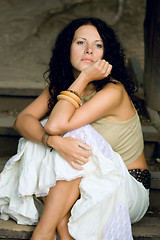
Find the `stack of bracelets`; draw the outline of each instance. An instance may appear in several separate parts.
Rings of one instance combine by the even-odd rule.
[[[57,100],[65,100],[71,103],[76,109],[79,108],[80,104],[81,106],[81,98],[78,93],[72,90],[64,90],[66,91],[61,91],[59,95],[57,96]]]

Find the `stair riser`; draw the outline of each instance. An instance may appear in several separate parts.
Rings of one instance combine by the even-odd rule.
[[[0,96],[0,112],[6,112],[6,113],[10,112],[14,114],[21,111],[22,110],[28,105],[36,98],[34,97],[14,97],[4,96]]]

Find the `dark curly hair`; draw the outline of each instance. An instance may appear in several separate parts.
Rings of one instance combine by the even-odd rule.
[[[52,51],[52,56],[50,60],[49,65],[48,75],[47,80],[49,84],[49,88],[50,98],[48,106],[50,111],[57,100],[56,101],[57,96],[62,90],[66,90],[72,83],[74,79],[72,68],[70,61],[70,49],[75,32],[80,26],[85,25],[91,25],[95,26],[97,30],[103,41],[104,47],[104,54],[103,58],[110,63],[113,67],[110,75],[106,78],[99,81],[94,81],[92,82],[95,87],[97,91],[101,90],[107,83],[112,82],[112,79],[116,79],[123,84],[130,97],[132,97],[134,90],[134,84],[132,83],[127,71],[125,64],[125,56],[118,40],[113,30],[103,21],[99,19],[95,18],[80,18],[73,21],[64,28],[58,36],[54,47]]]

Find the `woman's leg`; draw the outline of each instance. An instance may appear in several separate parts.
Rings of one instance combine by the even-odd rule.
[[[57,229],[58,235],[60,240],[64,240],[68,239],[69,240],[73,240],[73,239],[70,235],[68,229],[68,224],[67,226],[70,216],[71,216],[70,212],[70,210],[60,222],[57,227]]]
[[[57,232],[60,240],[61,240],[65,239],[64,240],[68,239],[69,240],[69,239],[73,240],[73,239],[70,235],[68,229],[68,222],[71,215],[70,210],[58,224],[57,227]],[[44,205],[46,202],[47,197],[43,197],[43,199]],[[52,239],[54,240],[54,238]]]
[[[58,224],[64,217],[69,211],[79,196],[79,184],[81,179],[79,178],[71,181],[57,181],[57,182],[56,186],[51,188],[47,197],[45,201],[45,205],[43,213],[40,220],[35,229],[31,238],[31,240],[51,240],[56,239],[55,234],[56,229]],[[73,238],[71,238],[66,238],[66,240],[69,240]]]

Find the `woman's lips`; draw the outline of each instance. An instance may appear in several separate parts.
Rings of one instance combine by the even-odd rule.
[[[95,62],[91,59],[85,58],[80,61],[86,62],[90,62],[89,63]]]

